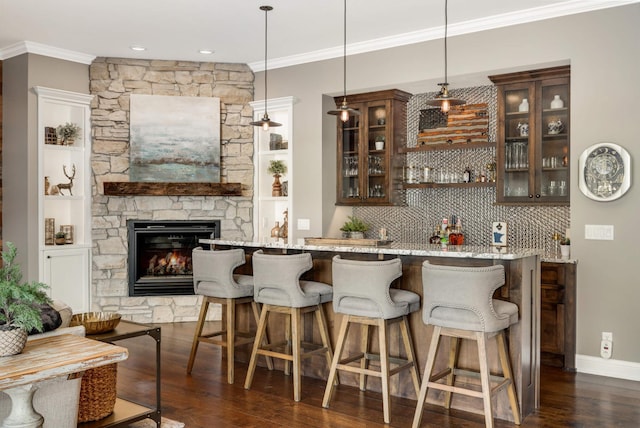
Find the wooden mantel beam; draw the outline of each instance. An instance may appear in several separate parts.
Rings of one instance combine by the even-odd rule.
[[[196,183],[186,182],[166,183],[144,182],[104,182],[104,195],[111,196],[242,196],[241,183]]]

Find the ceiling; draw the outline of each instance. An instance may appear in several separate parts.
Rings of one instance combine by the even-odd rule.
[[[111,0],[107,2],[80,0],[0,0],[0,60],[29,52],[89,63],[95,56],[216,62],[248,63],[254,71],[264,70],[265,13],[258,8],[262,5],[271,5],[274,9],[268,13],[268,69],[343,56],[343,0],[324,0],[313,2],[301,0]],[[347,42],[349,54],[369,51],[439,38],[444,34],[444,0],[349,0],[347,7]],[[448,6],[449,36],[633,3],[640,0],[451,0]],[[145,46],[146,50],[138,53],[129,48],[133,45]],[[213,50],[214,54],[206,55],[199,53],[200,48]]]

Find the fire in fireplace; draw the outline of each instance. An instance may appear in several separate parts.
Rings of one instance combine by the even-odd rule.
[[[170,295],[184,295],[193,294],[192,249],[200,245],[199,239],[220,238],[220,220],[200,221],[165,221],[127,220],[129,239],[128,269],[129,279],[129,296]]]

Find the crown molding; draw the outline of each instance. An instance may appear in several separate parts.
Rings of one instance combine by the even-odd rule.
[[[640,2],[640,0],[571,0],[571,1],[559,3],[491,16],[448,25],[448,37],[467,34],[538,21],[636,3]],[[444,36],[444,26],[406,33],[347,45],[347,55],[352,55],[439,39]],[[344,52],[344,46],[338,46],[333,48],[321,50],[280,58],[268,59],[268,69],[274,69],[341,57]],[[255,72],[264,71],[264,60],[247,64]]]
[[[33,42],[27,41],[21,41],[0,50],[0,60],[4,60],[27,53],[31,53],[84,64],[90,65],[96,57],[95,56],[73,51]]]

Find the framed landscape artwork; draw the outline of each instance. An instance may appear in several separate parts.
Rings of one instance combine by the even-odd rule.
[[[220,99],[209,97],[164,96],[132,94],[130,98],[130,182],[220,182]]]

